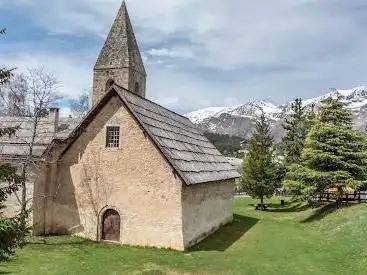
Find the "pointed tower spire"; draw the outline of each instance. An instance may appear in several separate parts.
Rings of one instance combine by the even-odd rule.
[[[93,103],[97,102],[105,93],[111,83],[115,83],[125,88],[142,96],[145,96],[146,72],[142,58],[135,36],[134,32],[128,13],[125,1],[123,1],[122,5],[113,24],[100,54],[94,68]]]

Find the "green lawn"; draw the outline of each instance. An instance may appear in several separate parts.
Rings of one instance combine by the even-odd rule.
[[[367,260],[367,203],[349,207],[325,215],[325,209],[310,210],[298,204],[288,205],[285,209],[268,212],[255,212],[253,206],[254,200],[246,199],[235,199],[235,219],[234,223],[224,228],[190,251],[184,253],[165,250],[113,246],[95,243],[75,237],[52,237],[31,239],[28,245],[7,262],[0,264],[0,274],[139,274],[366,274]]]

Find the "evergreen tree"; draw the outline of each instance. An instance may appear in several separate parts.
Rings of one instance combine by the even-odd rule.
[[[282,138],[282,149],[284,156],[284,160],[286,165],[290,165],[294,163],[298,163],[305,143],[306,138],[310,128],[310,116],[303,105],[302,100],[298,98],[292,103],[291,108],[291,113],[289,118],[286,118],[283,127],[286,131],[286,135]],[[313,114],[313,112],[310,113]]]
[[[16,248],[22,246],[24,243],[24,238],[27,231],[25,227],[24,223],[21,222],[21,216],[17,216],[13,218],[9,219],[1,218],[1,211],[4,207],[3,202],[5,202],[9,195],[18,190],[19,186],[19,177],[15,168],[5,165],[0,165],[0,183],[5,183],[0,189],[0,261],[9,255],[13,253]],[[5,132],[0,130],[0,136]],[[6,130],[7,134],[10,131]]]
[[[11,70],[9,70],[5,68],[0,68],[0,85],[1,85],[7,82],[9,79],[11,75]],[[5,29],[0,29],[0,39],[1,37],[1,36],[5,34]]]
[[[9,166],[3,165],[0,164],[0,182],[9,182],[12,177],[14,177],[15,173],[14,169],[10,168]],[[2,202],[4,202],[8,195],[14,191],[14,186],[10,185],[5,187],[0,188],[0,209],[3,208]],[[11,75],[11,71],[4,68],[0,68],[0,85],[8,82]],[[10,136],[14,134],[16,129],[14,128],[0,128],[0,137],[5,136],[3,135],[8,135]],[[3,30],[0,30],[0,37],[2,36],[1,35],[5,34],[5,29],[1,29]]]
[[[340,97],[334,98],[330,97],[322,101],[316,121],[311,130],[307,138],[305,146],[302,152],[299,164],[293,165],[287,175],[284,183],[284,187],[300,198],[313,200],[317,194],[324,192],[331,188],[335,188],[337,191],[336,196],[338,201],[348,188],[354,189],[358,187],[361,181],[366,179],[367,144],[364,134],[353,129],[352,114],[345,106]]]
[[[225,135],[207,132],[204,132],[205,135],[209,140],[223,155],[228,157],[243,158],[243,153],[238,152],[242,149],[241,142],[245,139],[240,137],[236,136]]]
[[[243,166],[243,172],[241,180],[243,190],[252,197],[261,199],[261,209],[264,209],[264,197],[271,197],[274,193],[279,184],[278,165],[274,158],[274,147],[273,149],[274,141],[272,135],[271,136],[270,123],[266,118],[263,112],[256,123],[254,133],[248,144],[248,152],[245,154]]]
[[[0,163],[0,260],[12,253],[14,249],[18,247],[23,243],[24,237],[26,230],[23,223],[20,222],[20,217],[16,217],[12,219],[7,219],[1,218],[1,209],[5,207],[3,204],[9,195],[18,190],[19,186],[19,177],[15,168]],[[11,75],[11,70],[3,69],[0,68],[0,86],[10,80],[9,79]],[[6,135],[13,135],[17,128],[0,128],[0,137]],[[0,30],[0,36],[4,34],[6,30]]]
[[[0,182],[4,182],[6,178],[10,178],[13,173],[13,170],[9,170],[7,166],[1,165],[0,168]],[[8,70],[4,68],[0,68],[0,85],[6,83],[9,79],[11,74],[10,70]],[[11,193],[12,192],[12,188],[5,187],[4,189],[4,187],[0,189],[0,210],[2,207],[2,202],[6,199],[7,195]],[[6,135],[10,135],[14,134],[15,130],[14,128],[0,128],[0,137]],[[5,34],[5,29],[1,29],[3,30],[0,30],[0,37],[2,36],[1,35]]]

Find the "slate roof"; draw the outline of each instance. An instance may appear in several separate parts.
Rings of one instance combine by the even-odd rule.
[[[31,118],[23,117],[14,117],[0,116],[0,128],[15,127],[19,127],[14,136],[4,136],[0,137],[0,156],[3,158],[17,158],[29,154],[29,145],[31,141],[33,131]],[[62,140],[69,136],[69,135],[76,127],[79,123],[81,119],[60,118],[58,130],[54,135],[54,121],[52,121],[47,117],[40,120],[35,138],[35,144],[33,148],[34,152],[33,153],[35,157],[41,157],[47,147],[51,143],[53,139],[58,139]]]
[[[243,159],[228,157],[227,158],[227,159],[231,165],[235,167],[238,172],[241,173],[242,169]]]
[[[106,40],[101,52],[95,65],[96,70],[102,69],[131,68],[146,75],[145,68],[135,36],[131,21],[127,9],[125,2],[123,2]]]
[[[228,161],[203,134],[201,130],[187,118],[171,111],[157,104],[115,85],[114,88],[119,95],[124,101],[168,160],[188,185],[237,178],[240,176],[236,170]]]

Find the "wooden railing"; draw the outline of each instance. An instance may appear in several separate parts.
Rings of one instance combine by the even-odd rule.
[[[342,200],[344,201],[363,202],[367,202],[367,191],[357,191],[355,192],[351,192],[344,195],[343,194]],[[321,194],[320,193],[319,199],[322,200],[331,201],[335,199],[335,193],[331,192],[325,192]]]

